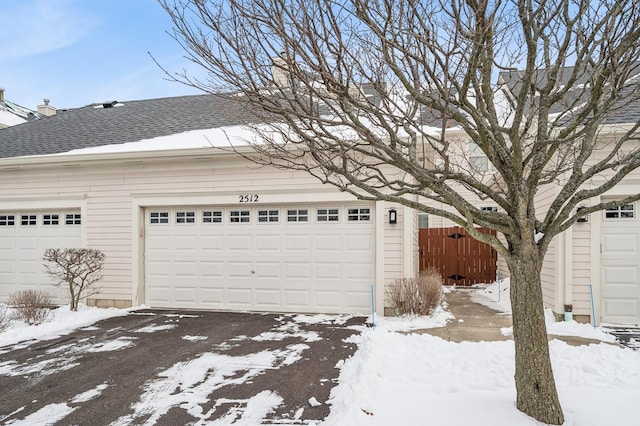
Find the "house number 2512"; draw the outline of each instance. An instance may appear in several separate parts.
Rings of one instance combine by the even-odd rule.
[[[259,201],[259,196],[256,194],[246,194],[242,195],[239,195],[239,202],[242,203],[255,203]]]

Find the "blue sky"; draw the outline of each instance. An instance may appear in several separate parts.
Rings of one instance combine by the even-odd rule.
[[[201,92],[178,83],[166,81],[163,73],[150,57],[148,51],[168,70],[179,71],[185,68],[191,72],[202,75],[200,70],[185,59],[183,50],[167,33],[172,27],[169,17],[155,0],[0,0],[0,13],[2,24],[0,35],[0,87],[5,88],[5,99],[34,110],[47,97],[56,108],[71,108],[109,100],[121,101],[193,94]]]

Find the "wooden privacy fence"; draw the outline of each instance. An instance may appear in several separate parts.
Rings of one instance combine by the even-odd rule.
[[[446,285],[468,286],[478,283],[487,283],[495,281],[497,265],[497,252],[487,244],[479,242],[472,237],[461,227],[454,227],[450,228],[428,228],[419,230],[420,267],[420,271],[433,266],[442,274]],[[481,232],[495,235],[495,231],[484,228],[478,228]]]

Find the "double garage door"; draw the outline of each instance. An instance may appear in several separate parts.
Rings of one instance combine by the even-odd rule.
[[[374,213],[372,205],[276,205],[241,207],[173,207],[146,208],[145,216],[145,302],[152,307],[290,312],[364,313],[370,309],[370,289],[374,281],[375,236]]]
[[[602,246],[601,250],[602,272],[602,322],[622,324],[640,324],[640,220],[636,203],[605,211],[602,224]]]
[[[29,289],[47,291],[52,297],[53,303],[60,304],[69,303],[65,287],[54,286],[52,279],[44,270],[42,258],[44,251],[48,248],[63,248],[80,247],[81,241],[81,220],[80,211],[55,211],[22,211],[0,212],[0,302],[6,302],[10,293],[20,290],[25,290]]]

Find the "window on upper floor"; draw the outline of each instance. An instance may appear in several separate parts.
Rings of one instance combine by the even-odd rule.
[[[476,172],[482,173],[487,172],[491,172],[495,171],[495,169],[485,154],[475,142],[471,141],[468,144],[468,156],[470,165],[472,170]]]

